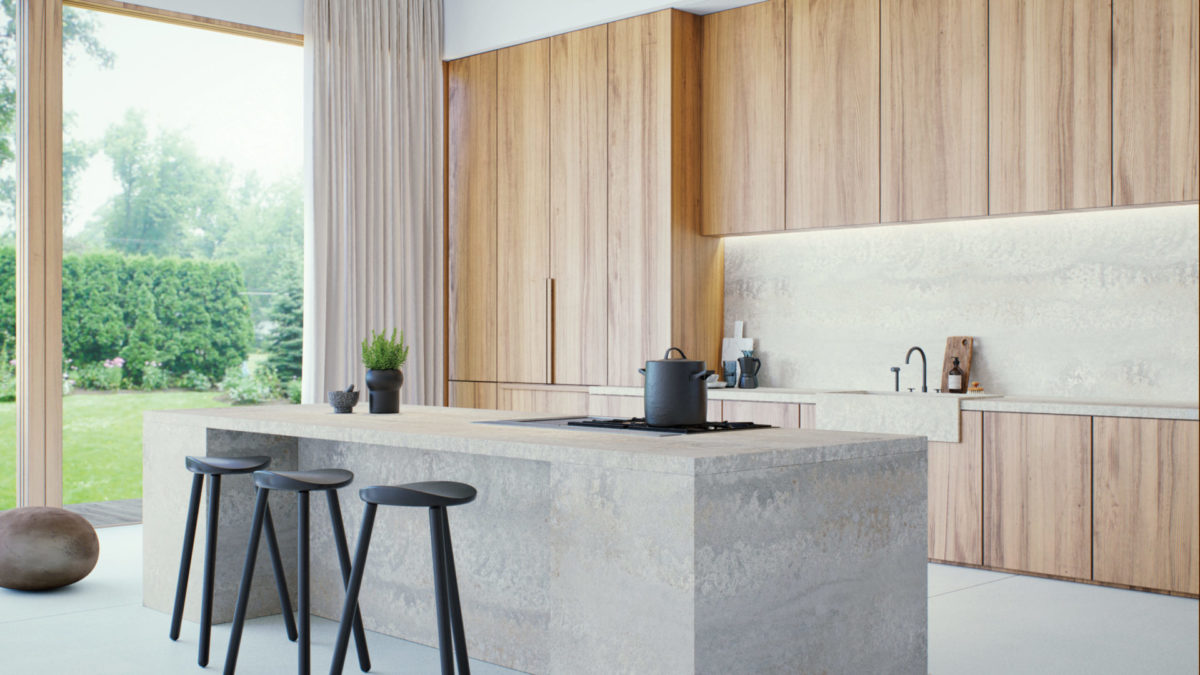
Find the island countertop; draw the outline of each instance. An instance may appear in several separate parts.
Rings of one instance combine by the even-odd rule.
[[[352,443],[381,445],[519,459],[563,462],[609,468],[689,475],[711,474],[908,453],[924,450],[924,440],[918,437],[870,433],[773,428],[671,436],[487,424],[481,422],[531,418],[527,413],[427,406],[402,406],[400,414],[370,415],[360,405],[353,414],[334,414],[327,405],[282,405],[147,412],[146,422]]]

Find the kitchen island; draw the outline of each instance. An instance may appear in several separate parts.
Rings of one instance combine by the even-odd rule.
[[[146,413],[144,425],[144,605],[170,612],[190,478],[184,467],[184,455],[269,454],[276,469],[346,468],[356,473],[355,483],[339,493],[352,548],[362,514],[358,487],[436,479],[467,482],[480,490],[476,502],[449,510],[467,637],[472,657],[535,673],[926,672],[926,444],[924,438],[847,432],[765,429],[667,437],[485,424],[522,415],[498,411],[406,406],[399,415],[333,415],[327,406],[274,406]],[[380,510],[360,600],[366,628],[432,646],[437,642],[427,515],[424,510],[389,508]],[[229,476],[223,484],[214,621],[228,621],[232,612],[253,502],[249,476]],[[326,618],[339,616],[342,591],[326,508],[317,499],[311,516],[313,612]],[[295,572],[295,499],[281,493],[272,497],[272,508],[289,572]],[[266,555],[260,555],[251,601],[251,617],[279,612]],[[186,617],[197,617],[201,546],[197,546]]]

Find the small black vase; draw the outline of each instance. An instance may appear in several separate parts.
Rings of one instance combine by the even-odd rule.
[[[369,393],[369,413],[378,414],[399,413],[399,391],[403,382],[403,373],[399,370],[381,370],[367,369],[366,382]]]

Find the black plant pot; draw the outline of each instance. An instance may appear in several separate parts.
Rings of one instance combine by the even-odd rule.
[[[379,370],[367,369],[366,382],[369,393],[369,412],[375,414],[399,413],[399,391],[403,382],[403,373],[399,370]]]

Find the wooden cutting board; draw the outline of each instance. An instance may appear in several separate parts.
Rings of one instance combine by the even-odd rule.
[[[960,360],[959,367],[963,372],[963,381],[968,389],[970,385],[970,376],[973,347],[973,336],[952,336],[947,339],[941,378],[941,392],[948,392],[948,375],[953,366],[953,360],[956,356]]]

